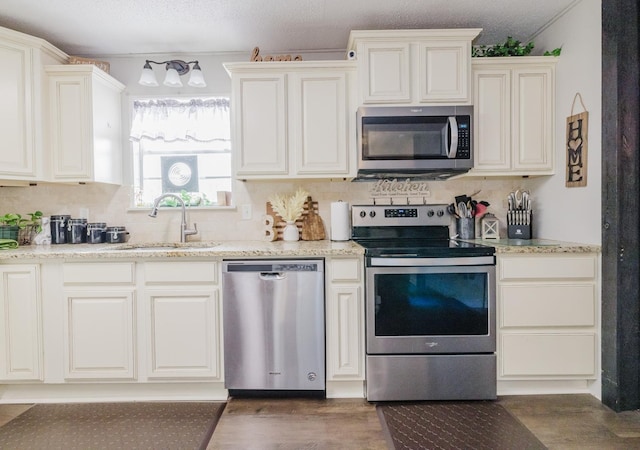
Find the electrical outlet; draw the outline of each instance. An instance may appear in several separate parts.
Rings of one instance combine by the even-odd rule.
[[[241,207],[242,220],[250,220],[252,217],[252,205],[250,204],[242,204]]]

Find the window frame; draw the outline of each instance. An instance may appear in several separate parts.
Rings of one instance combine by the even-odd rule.
[[[129,189],[131,193],[127,211],[134,212],[148,211],[149,206],[137,206],[136,197],[137,197],[136,188],[135,157],[134,146],[136,143],[130,139],[130,132],[133,120],[134,102],[167,99],[173,99],[181,101],[186,101],[190,99],[225,98],[231,101],[231,92],[217,94],[209,93],[185,93],[175,94],[168,92],[163,92],[156,94],[140,94],[130,95],[128,103],[127,131],[122,138],[125,140],[124,147],[129,153],[123,158],[125,173],[128,178]],[[216,204],[204,206],[186,206],[190,209],[198,211],[215,210],[236,210],[235,199],[233,194],[235,190],[235,179],[233,176],[233,157],[230,140],[229,152],[230,158],[229,176],[230,182],[231,202],[226,205],[220,205]],[[143,165],[141,159],[137,163],[141,170],[143,170]],[[144,158],[143,152],[138,152],[138,159]],[[217,201],[214,195],[210,200]],[[170,209],[173,207],[160,207]]]

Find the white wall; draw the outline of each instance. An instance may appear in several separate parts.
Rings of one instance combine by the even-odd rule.
[[[557,65],[556,94],[556,175],[549,178],[532,179],[526,183],[535,194],[536,234],[552,239],[601,245],[601,69],[601,0],[582,0],[534,39],[536,48],[549,50],[562,46],[562,52]],[[572,101],[579,91],[589,114],[588,145],[588,164],[587,187],[565,188],[566,149],[566,118],[571,115]],[[583,112],[578,100],[573,113]]]

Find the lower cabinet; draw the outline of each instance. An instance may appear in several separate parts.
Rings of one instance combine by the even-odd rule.
[[[129,381],[201,379],[209,381],[222,379],[221,344],[221,311],[218,281],[218,263],[213,261],[143,262],[111,262],[65,263],[63,267],[64,300],[63,323],[64,344],[63,351],[65,380],[116,380]]]
[[[39,266],[32,264],[10,264],[0,266],[0,381],[43,381],[43,364],[42,355],[43,349],[40,277]]]
[[[597,254],[562,254],[511,255],[499,255],[498,260],[498,380],[592,380],[598,377],[599,308],[598,277],[599,258]]]
[[[63,353],[64,357],[64,378],[68,380],[98,379],[105,380],[119,379],[132,380],[136,378],[136,364],[137,354],[135,342],[137,328],[136,319],[135,264],[130,262],[114,263],[68,263],[63,265],[64,301],[63,327],[64,341]]]
[[[156,262],[143,263],[145,288],[144,315],[148,320],[146,338],[146,353],[147,375],[148,379],[173,378],[202,378],[217,380],[222,380],[221,313],[221,302],[218,284],[217,262],[184,262],[178,263]]]
[[[364,380],[364,310],[363,287],[363,261],[359,258],[335,258],[327,258],[327,295],[326,299],[327,329],[327,381],[351,381]]]

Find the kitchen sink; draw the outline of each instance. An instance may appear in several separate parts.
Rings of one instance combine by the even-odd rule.
[[[173,251],[182,250],[205,249],[213,248],[221,244],[220,242],[212,241],[193,241],[195,242],[175,243],[161,243],[157,242],[147,243],[135,243],[118,245],[113,248],[115,250],[126,250],[143,251],[147,250],[152,251]]]

